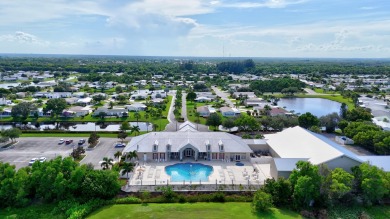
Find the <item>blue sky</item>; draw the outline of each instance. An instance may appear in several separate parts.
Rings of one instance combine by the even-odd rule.
[[[390,58],[390,0],[384,0],[222,0],[44,0],[0,0],[0,53],[26,53],[120,55],[181,56],[221,56],[244,57],[326,57],[349,58]]]

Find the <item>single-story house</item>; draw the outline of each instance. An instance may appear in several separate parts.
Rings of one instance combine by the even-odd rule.
[[[139,103],[133,103],[135,104],[127,105],[126,107],[128,111],[144,111],[148,108],[147,107],[145,104]]]
[[[63,111],[62,115],[65,117],[75,117],[84,116],[90,113],[90,110],[80,106],[73,106],[68,109]]]
[[[11,112],[12,110],[8,108],[4,108],[4,109],[0,111],[0,118],[5,117],[10,117],[11,116]]]
[[[90,97],[85,97],[87,98],[82,98],[77,100],[77,104],[79,104],[83,106],[90,105],[93,99]]]
[[[282,108],[276,107],[273,108],[271,108],[270,112],[269,110],[269,115],[271,116],[286,115],[292,114],[286,110]]]
[[[236,99],[240,97],[240,96],[243,97],[245,96],[250,99],[254,98],[258,98],[257,97],[254,92],[234,92],[232,96]]]
[[[93,116],[100,116],[101,111],[102,112],[105,113],[105,116],[115,116],[124,117],[128,116],[128,110],[124,108],[115,108],[111,109],[104,107],[100,107],[94,111]]]
[[[214,100],[210,98],[205,96],[201,96],[199,97],[198,97],[194,100],[197,102],[210,102]]]
[[[263,99],[259,98],[252,98],[244,100],[245,107],[246,106],[259,106],[263,103],[264,103]]]
[[[13,102],[11,100],[7,100],[6,98],[0,98],[0,105],[9,105]]]
[[[78,98],[73,97],[69,98],[65,98],[66,103],[70,105],[77,103],[77,101],[80,99]]]
[[[72,94],[73,97],[82,98],[84,98],[88,96],[85,92],[76,92]]]
[[[240,115],[240,111],[239,110],[235,108],[225,107],[221,107],[220,110],[221,114],[226,117],[232,117]]]
[[[197,112],[198,112],[200,116],[204,117],[208,117],[210,115],[210,111],[208,106],[201,106],[197,107]]]

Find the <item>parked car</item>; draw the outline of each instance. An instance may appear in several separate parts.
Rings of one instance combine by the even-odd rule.
[[[59,144],[63,144],[65,142],[64,139],[60,139],[58,143]]]
[[[126,145],[122,143],[117,143],[115,146],[115,148],[119,148],[127,146]]]
[[[87,141],[84,139],[80,139],[78,143],[78,145],[82,145]]]
[[[47,158],[45,157],[40,157],[39,160],[39,162],[43,163],[44,162],[45,162]]]
[[[72,140],[67,140],[66,139],[65,144],[70,144],[74,141]]]
[[[39,158],[32,158],[29,162],[30,167],[32,164],[33,166],[33,162],[34,163],[39,160],[37,159]]]

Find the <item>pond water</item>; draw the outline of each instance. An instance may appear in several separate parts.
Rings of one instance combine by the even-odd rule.
[[[88,123],[81,124],[71,123],[60,123],[59,128],[61,130],[67,130],[71,132],[74,131],[74,132],[81,131],[98,131],[102,132],[107,131],[119,131],[119,128],[121,124],[114,124],[110,123],[102,124],[96,124],[95,126],[95,123],[90,122]],[[16,125],[16,127],[18,127],[30,129],[36,129],[42,131],[46,129],[56,129],[56,128],[55,124],[41,124],[38,128],[34,125],[29,124],[25,125]],[[152,131],[152,125],[150,122],[147,126],[147,123],[143,122],[130,122],[130,126],[134,126],[138,125],[140,129],[140,131]],[[8,129],[12,127],[12,125],[0,125],[0,129]]]
[[[303,114],[309,112],[318,117],[320,117],[334,112],[339,113],[340,111],[341,103],[333,101],[327,99],[317,98],[281,98],[277,105],[280,107],[284,107],[286,110],[291,111],[293,110],[296,115],[298,113]]]

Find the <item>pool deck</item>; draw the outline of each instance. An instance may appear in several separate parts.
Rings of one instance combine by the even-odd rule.
[[[244,166],[236,166],[236,162],[208,161],[199,161],[197,162],[188,160],[182,162],[178,161],[158,162],[152,162],[138,165],[133,174],[129,175],[129,180],[127,185],[122,188],[123,191],[130,192],[135,192],[147,189],[154,191],[156,186],[170,185],[176,187],[180,185],[202,185],[204,190],[214,190],[218,188],[218,185],[247,185],[261,186],[267,178],[271,178],[270,171],[270,164],[253,164],[249,162],[242,162]],[[210,175],[208,181],[191,181],[171,182],[170,177],[165,171],[165,167],[171,165],[179,163],[187,163],[185,162],[199,163],[212,166],[214,171]],[[216,188],[212,188],[213,185]]]

